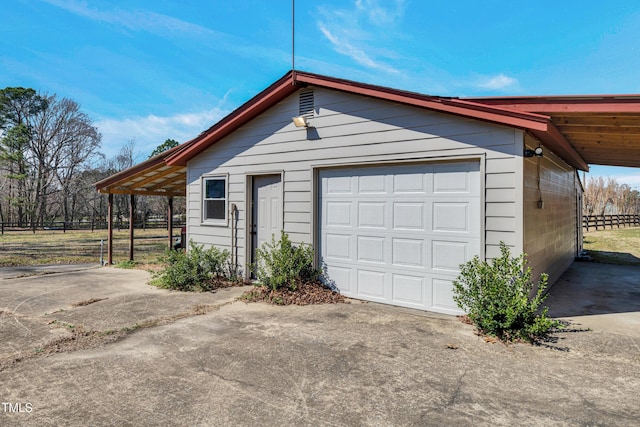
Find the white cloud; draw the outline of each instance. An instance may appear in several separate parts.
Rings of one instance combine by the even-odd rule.
[[[177,33],[176,32],[197,34],[206,33],[212,33],[212,30],[169,16],[141,10],[135,11],[128,11],[120,9],[116,9],[112,11],[103,11],[96,9],[90,8],[86,2],[80,2],[72,0],[44,0],[45,2],[74,14],[93,20],[121,26],[128,29],[137,31],[142,30],[160,34],[165,34],[166,32]]]
[[[339,38],[328,30],[323,24],[319,24],[319,29],[331,43],[336,51],[336,52],[350,57],[358,63],[367,67],[391,73],[397,73],[398,70],[382,62],[373,60],[365,51],[352,45],[348,40]]]
[[[102,150],[107,158],[113,157],[128,140],[135,140],[135,150],[141,152],[143,157],[136,160],[141,161],[145,159],[150,152],[167,139],[174,139],[182,143],[194,138],[227,115],[230,112],[217,107],[210,110],[191,113],[182,113],[171,116],[163,116],[149,115],[145,117],[134,117],[122,119],[105,119],[95,122],[102,135]]]
[[[517,79],[513,78],[501,73],[501,74],[491,77],[489,77],[478,83],[478,86],[483,89],[492,90],[497,90],[512,89],[518,85]]]
[[[405,0],[396,0],[392,1],[392,4],[387,7],[381,6],[379,0],[356,0],[355,4],[357,9],[358,10],[366,14],[371,23],[382,26],[394,24],[403,15]]]
[[[318,15],[322,17],[317,22],[318,29],[329,42],[335,52],[350,58],[359,64],[368,68],[393,74],[400,72],[387,62],[396,55],[393,49],[385,49],[384,45],[394,31],[404,11],[404,0],[393,0],[390,5],[382,6],[380,0],[355,0],[353,9],[339,9],[324,7],[318,7]]]
[[[157,13],[142,9],[128,10],[117,8],[109,10],[90,8],[86,1],[68,0],[42,0],[49,4],[76,15],[97,22],[109,24],[125,31],[135,32],[144,31],[166,39],[170,39],[180,36],[196,39],[198,43],[214,49],[250,58],[258,57],[272,60],[276,58],[280,59],[286,57],[281,50],[268,46],[251,44],[246,39],[230,34],[213,30],[207,27],[196,24],[167,15]]]

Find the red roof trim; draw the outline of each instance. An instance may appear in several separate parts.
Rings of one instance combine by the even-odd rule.
[[[569,143],[561,132],[552,124],[546,132],[532,131],[532,134],[538,139],[543,142],[549,143],[550,147],[558,156],[577,169],[588,171],[589,167],[585,161],[576,151],[573,146]]]
[[[296,81],[304,83],[391,101],[482,120],[515,127],[540,130],[545,130],[548,122],[548,117],[531,113],[524,113],[453,98],[436,97],[412,92],[354,82],[346,80],[326,77],[308,73],[298,72],[296,76]]]
[[[273,84],[241,106],[210,128],[192,140],[185,143],[182,149],[166,159],[168,165],[177,165],[186,166],[187,161],[203,151],[208,147],[260,114],[279,101],[299,89],[294,84],[291,71]]]
[[[297,71],[288,73],[277,81],[196,138],[184,144],[182,148],[166,159],[168,165],[178,165],[185,166],[187,162],[219,140],[226,136],[276,103],[298,90],[300,86],[313,85],[401,103],[442,112],[481,120],[508,126],[544,132],[552,125],[547,116],[507,109],[459,99],[436,97],[417,93],[334,78]]]
[[[630,94],[628,95],[594,95],[572,96],[549,96],[484,98],[466,98],[466,100],[477,103],[526,112],[547,113],[610,113],[614,114],[631,113],[640,113],[640,95]]]

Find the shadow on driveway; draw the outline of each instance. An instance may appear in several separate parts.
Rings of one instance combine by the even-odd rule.
[[[545,303],[549,308],[549,316],[563,318],[570,318],[584,326],[610,332],[621,332],[630,333],[640,337],[640,267],[630,266],[583,262],[575,262],[553,286]]]

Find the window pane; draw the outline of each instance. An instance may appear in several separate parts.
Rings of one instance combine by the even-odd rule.
[[[225,218],[225,200],[205,200],[205,219],[209,219],[224,220]]]
[[[205,181],[206,185],[205,198],[210,199],[225,199],[225,180],[221,179],[209,179]]]

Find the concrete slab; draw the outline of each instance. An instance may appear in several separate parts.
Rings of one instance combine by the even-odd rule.
[[[619,333],[640,338],[640,267],[582,262],[575,262],[553,286],[545,303],[549,308],[549,314],[553,317],[557,317],[571,321],[574,325],[608,333]]]
[[[24,277],[38,275],[42,275],[59,273],[76,271],[99,268],[101,264],[64,264],[62,265],[45,265],[25,266],[3,267],[0,268],[0,280]]]
[[[280,307],[234,301],[241,287],[210,294],[186,294],[155,289],[145,284],[147,273],[134,270],[102,269],[0,281],[0,339],[4,342],[21,327],[35,341],[62,329],[49,321],[87,323],[93,328],[111,328],[162,317],[173,321],[129,332],[121,339],[47,356],[29,357],[0,369],[0,400],[13,406],[0,406],[0,425],[235,425],[287,426],[292,425],[346,426],[357,425],[634,425],[640,417],[640,337],[597,329],[587,332],[560,332],[548,347],[490,344],[474,334],[472,328],[451,317],[357,301],[348,304],[295,307]],[[199,305],[216,306],[209,314],[186,317],[179,316]],[[85,306],[73,306],[74,301],[102,297],[107,298]],[[15,340],[15,345],[28,350],[34,341]]]

